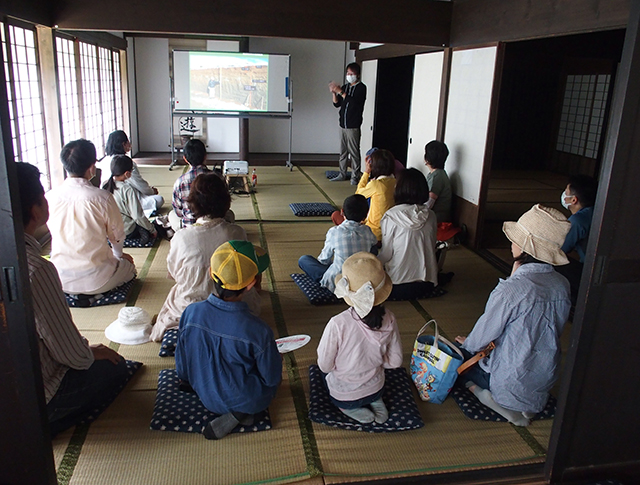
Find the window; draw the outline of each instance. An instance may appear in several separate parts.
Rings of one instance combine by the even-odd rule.
[[[112,131],[123,128],[123,109],[120,64],[120,54],[118,50],[106,48],[82,41],[69,39],[59,33],[56,37],[56,44],[58,71],[58,79],[62,117],[62,130],[64,143],[83,137],[93,142],[96,147],[98,158],[102,157],[108,136]]]
[[[62,130],[63,144],[81,137],[82,129],[81,131],[79,100],[77,87],[76,66],[74,51],[74,41],[64,38],[56,38],[57,54],[58,79],[60,110],[62,126]]]
[[[607,74],[592,74],[590,75],[568,75],[566,84],[556,149],[560,151],[595,159],[598,155],[611,76]]]
[[[51,188],[44,121],[44,113],[40,83],[37,56],[35,31],[29,28],[25,28],[7,23],[0,23],[0,26],[9,109],[13,148],[16,161],[26,162],[37,166],[42,174],[42,182],[46,191]]]

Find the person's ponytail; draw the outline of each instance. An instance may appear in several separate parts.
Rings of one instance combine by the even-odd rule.
[[[124,174],[133,170],[133,162],[131,158],[125,155],[116,155],[112,157],[110,166],[111,170],[111,175],[107,181],[103,184],[102,189],[106,190],[112,193],[117,189],[116,182],[114,177],[118,177]]]

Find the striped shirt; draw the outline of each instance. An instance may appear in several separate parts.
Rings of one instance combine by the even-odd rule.
[[[52,263],[41,257],[41,246],[33,236],[25,234],[26,251],[34,310],[36,329],[39,340],[39,353],[46,400],[47,404],[57,391],[66,372],[70,368],[81,370],[86,370],[94,363],[93,353],[86,339],[82,337],[74,323],[63,293],[61,283],[55,267]]]
[[[529,263],[521,266],[508,278],[500,281],[489,297],[484,313],[478,320],[462,347],[472,353],[476,353],[493,341],[496,346],[492,353],[478,364],[484,371],[490,373],[490,391],[496,403],[508,409],[516,411],[539,412],[546,406],[549,391],[557,379],[560,362],[560,336],[568,318],[571,305],[568,281],[547,263]]]

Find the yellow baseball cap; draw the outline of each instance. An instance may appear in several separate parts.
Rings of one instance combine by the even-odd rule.
[[[268,255],[261,247],[255,246],[250,242],[238,240],[232,240],[221,245],[213,254],[210,261],[210,269],[211,277],[217,279],[220,283],[222,288],[232,290],[241,290],[247,287],[255,278],[258,274],[263,272],[269,266],[270,260]]]

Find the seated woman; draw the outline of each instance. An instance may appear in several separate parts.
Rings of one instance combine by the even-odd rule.
[[[162,196],[158,194],[158,190],[154,187],[150,186],[146,180],[142,177],[135,162],[134,162],[131,176],[127,181],[138,193],[144,211],[146,216],[150,217],[152,213],[164,205],[164,200]],[[131,150],[131,144],[125,132],[121,130],[116,130],[109,135],[105,148],[106,156],[96,164],[104,174],[109,174],[112,158],[116,155],[124,155]]]
[[[492,341],[496,347],[491,354],[460,377],[465,384],[481,402],[517,426],[527,426],[531,418],[543,410],[548,400],[550,390],[557,378],[560,359],[560,337],[571,307],[569,284],[566,278],[555,271],[553,266],[569,264],[561,248],[571,224],[560,211],[537,204],[515,222],[504,222],[503,231],[512,244],[511,249],[514,259],[511,277],[501,280],[489,297],[484,313],[466,338],[459,336],[455,339],[469,355],[484,349]]]
[[[157,237],[157,232],[154,226],[145,215],[136,190],[125,182],[132,177],[133,161],[127,155],[117,155],[112,158],[110,171],[111,175],[108,181],[101,187],[113,194],[121,214],[123,220],[126,238],[130,240],[134,239],[139,240],[141,244],[145,245],[148,241]]]
[[[366,166],[355,193],[370,199],[370,206],[365,225],[369,226],[379,242],[382,237],[380,226],[380,222],[386,211],[394,205],[393,193],[395,188],[396,181],[393,175],[395,159],[391,152],[383,149],[379,149],[371,154],[370,161],[366,162]]]
[[[192,184],[187,202],[197,222],[179,231],[173,236],[167,260],[168,275],[176,282],[169,292],[152,329],[151,340],[161,341],[165,331],[170,328],[177,328],[183,311],[189,304],[206,300],[211,293],[213,288],[209,270],[211,256],[220,245],[230,240],[247,240],[246,232],[240,226],[226,222],[224,216],[230,208],[231,200],[226,182],[214,172],[207,172],[197,176]],[[251,312],[257,316],[260,311],[260,297],[255,287],[243,294],[242,300],[248,304]]]
[[[437,225],[435,213],[424,205],[429,198],[429,189],[425,177],[419,170],[412,168],[401,171],[394,193],[395,206],[389,209],[381,219],[382,248],[378,256],[393,283],[390,299],[418,299],[429,295],[438,283],[438,266],[436,256],[436,241]]]

